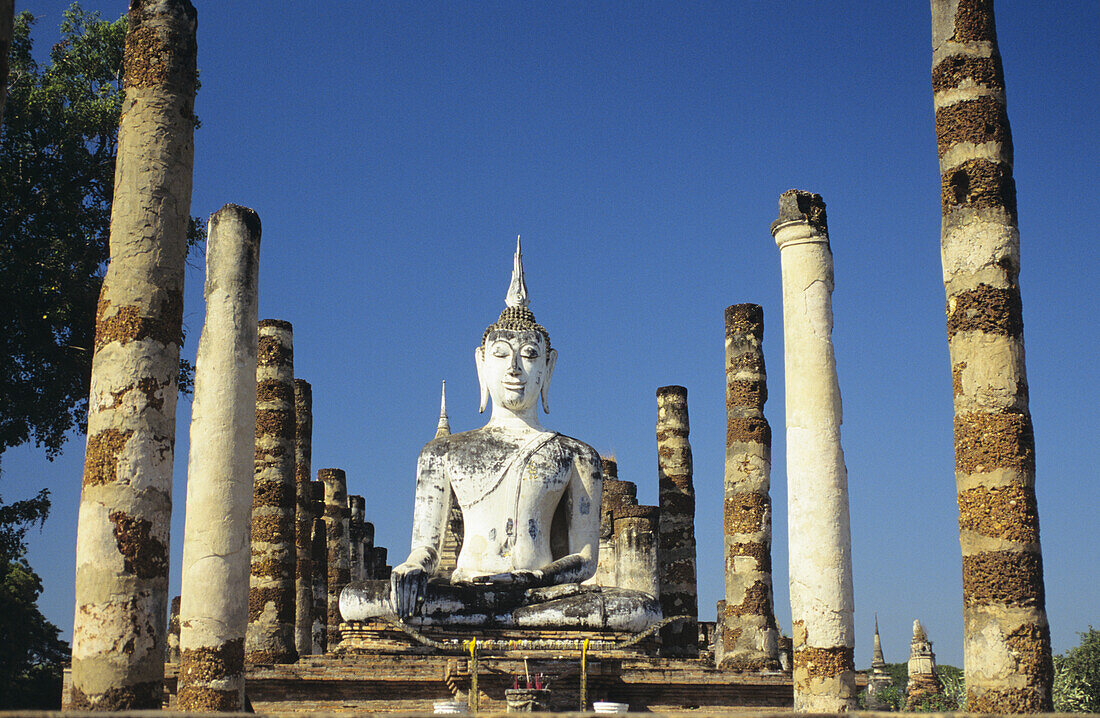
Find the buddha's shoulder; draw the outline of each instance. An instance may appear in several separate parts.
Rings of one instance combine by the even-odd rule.
[[[438,437],[427,443],[421,451],[421,455],[438,457],[482,451],[491,447],[504,449],[513,448],[523,442],[517,442],[514,437],[504,433],[484,428]],[[600,461],[598,452],[583,441],[557,432],[549,441],[548,445],[578,460],[599,466]]]
[[[600,458],[598,452],[592,447],[586,443],[578,439],[562,434],[558,434],[554,440],[560,447],[572,455],[577,460],[595,464],[596,466],[600,466]]]

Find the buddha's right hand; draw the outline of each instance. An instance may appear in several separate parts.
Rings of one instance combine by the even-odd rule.
[[[391,599],[395,613],[400,619],[405,619],[417,613],[425,597],[429,575],[422,566],[412,562],[406,562],[394,568],[391,574]]]

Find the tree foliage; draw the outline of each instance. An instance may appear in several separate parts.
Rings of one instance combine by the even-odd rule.
[[[52,458],[60,451],[68,431],[86,423],[96,304],[107,260],[117,138],[123,95],[121,83],[126,17],[110,23],[74,4],[64,14],[60,41],[49,51],[49,65],[41,66],[33,59],[31,31],[35,19],[26,10],[15,19],[10,57],[9,93],[0,134],[0,307],[0,410],[0,450],[33,440]],[[193,246],[201,237],[201,226],[193,219],[189,239]],[[180,386],[187,388],[189,379],[185,366]]]
[[[43,490],[35,498],[0,506],[0,648],[0,709],[59,709],[61,701],[62,665],[69,655],[69,644],[59,639],[60,630],[43,616],[36,605],[42,590],[41,580],[25,559],[25,533],[28,528],[45,520],[50,505],[47,492]]]
[[[1076,647],[1053,658],[1055,674],[1053,685],[1053,699],[1055,712],[1066,712],[1100,713],[1100,632],[1090,626],[1087,632],[1080,633],[1081,643]]]

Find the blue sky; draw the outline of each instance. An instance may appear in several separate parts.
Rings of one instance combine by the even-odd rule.
[[[850,485],[859,667],[870,663],[872,618],[877,611],[887,660],[905,660],[913,618],[922,619],[941,662],[962,665],[961,570],[953,473],[951,393],[939,248],[939,189],[930,83],[930,12],[926,3],[803,2],[198,3],[200,80],[192,213],[204,218],[228,201],[253,207],[263,219],[259,313],[294,324],[296,375],[313,383],[313,468],[342,467],[395,564],[408,548],[416,452],[434,434],[440,381],[446,378],[452,429],[480,427],[472,351],[503,305],[516,233],[522,234],[531,307],[560,352],[546,425],[618,456],[621,478],[637,482],[641,501],[656,504],[655,388],[672,383],[687,386],[694,448],[701,617],[712,621],[722,590],[721,520],[724,428],[723,309],[749,301],[764,306],[773,450],[775,598],[778,622],[789,636],[781,287],[778,252],[769,232],[779,193],[794,186],[823,194],[828,210],[836,279],[834,337],[844,410],[843,440]],[[1100,559],[1094,519],[1100,506],[1096,305],[1100,82],[1100,5],[1082,0],[1051,5],[1014,0],[996,5],[1015,148],[1022,250],[1021,278],[1048,606],[1055,652],[1077,645],[1077,633],[1100,623]],[[84,437],[75,436],[52,464],[30,446],[4,453],[0,492],[8,502],[50,487],[55,505],[43,531],[32,533],[30,559],[44,578],[43,610],[68,636],[72,627],[75,530]],[[178,594],[190,404],[181,400],[177,416],[171,592]],[[201,256],[194,256],[187,278],[185,355],[193,357],[203,321]],[[35,34],[40,55],[54,42],[64,1],[16,2],[41,16]],[[114,19],[126,4],[86,1],[83,6]]]

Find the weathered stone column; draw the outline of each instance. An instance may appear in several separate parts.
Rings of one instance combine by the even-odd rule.
[[[296,563],[295,580],[295,647],[299,656],[313,654],[312,625],[313,621],[312,532],[314,517],[311,490],[312,398],[312,387],[306,380],[296,378],[294,382],[296,431],[295,438],[295,489],[296,493],[295,538]]]
[[[131,710],[160,708],[166,643],[168,553],[186,241],[192,185],[196,42],[196,11],[188,0],[132,0],[123,63],[124,97],[119,131],[110,234],[110,259],[98,300],[88,410],[88,430],[77,534],[71,697],[73,710]]]
[[[841,404],[831,337],[833,270],[824,203],[819,195],[792,189],[779,197],[779,217],[770,228],[781,253],[784,323],[790,583],[793,629],[793,677],[796,712],[836,712],[855,708],[853,596],[847,475],[840,442]]]
[[[228,204],[209,218],[205,286],[206,316],[198,348],[191,427],[182,569],[181,624],[181,664],[178,676],[178,708],[184,711],[243,711],[244,669],[244,638],[248,619],[247,586],[250,572],[250,525],[253,485],[256,412],[258,265],[261,232],[260,219],[253,210]]]
[[[179,663],[180,659],[180,608],[181,596],[176,596],[171,599],[168,626],[166,660],[167,663]]]
[[[636,496],[636,485],[632,482],[618,480],[617,461],[613,458],[601,456],[603,488],[600,510],[600,523],[599,550],[596,573],[587,583],[605,586],[618,586],[616,571],[617,567],[614,526],[615,514],[618,509],[627,505],[637,505]],[[657,596],[659,592],[652,595]]]
[[[268,319],[259,322],[259,351],[257,371],[255,450],[255,478],[253,498],[251,535],[252,555],[245,654],[248,663],[291,663],[298,659],[295,644],[295,575],[297,566],[295,545],[296,495],[296,454],[295,445],[296,429],[292,329],[289,322]]]
[[[323,517],[323,502],[314,507],[319,517],[314,519],[311,536],[312,582],[313,591],[311,636],[313,643],[312,654],[321,655],[327,651],[327,606],[328,602],[327,583],[327,545],[325,521]],[[311,488],[318,487],[324,493],[320,482],[311,482]]]
[[[392,568],[388,563],[388,548],[381,546],[375,546],[372,550],[373,576],[374,580],[389,580]]]
[[[347,500],[345,471],[339,469],[331,468],[318,470],[318,479],[323,483],[325,500],[324,513],[327,547],[327,647],[329,651],[334,650],[340,641],[339,626],[342,620],[339,609],[339,594],[350,580],[349,513]]]
[[[660,522],[659,535],[660,603],[665,617],[687,615],[692,619],[662,628],[662,652],[668,655],[698,655],[696,561],[696,543],[694,531],[695,503],[691,446],[688,441],[689,429],[686,387],[667,386],[657,389],[658,415],[656,429],[658,448]]]
[[[660,596],[660,587],[658,567],[658,537],[660,512],[657,506],[625,505],[616,510],[613,525],[613,544],[616,561],[615,572],[616,587],[640,591],[655,597]]]
[[[933,86],[942,201],[941,253],[947,304],[947,322],[954,402],[955,465],[963,571],[964,657],[968,712],[1039,712],[1051,710],[1052,665],[1035,490],[1034,440],[1026,375],[1021,296],[1018,283],[1020,255],[1012,138],[1006,111],[1003,71],[997,44],[992,2],[976,0],[932,0]]]
[[[348,499],[350,519],[349,524],[349,575],[351,581],[361,581],[365,579],[365,558],[363,552],[363,543],[365,528],[365,497],[357,495],[349,495]]]
[[[771,565],[771,516],[770,483],[771,431],[763,410],[767,395],[765,363],[761,345],[763,334],[763,309],[755,303],[729,306],[725,312],[727,434],[726,439],[724,518],[725,578],[725,607],[718,619],[723,625],[720,644],[716,647],[718,667],[725,669],[758,671],[778,668],[777,627],[774,616]]]

